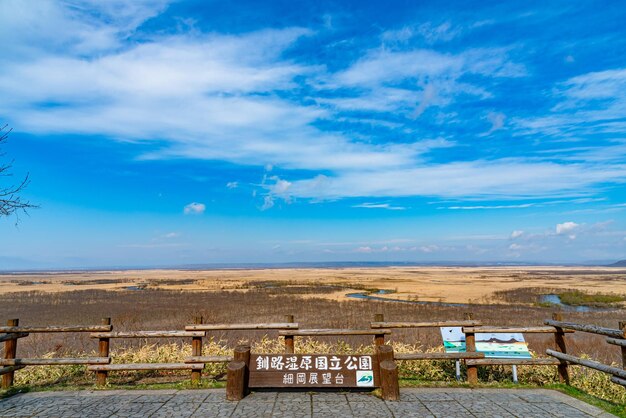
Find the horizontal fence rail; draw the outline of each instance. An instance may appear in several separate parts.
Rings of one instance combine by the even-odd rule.
[[[69,332],[107,332],[112,330],[112,326],[82,326],[57,326],[35,327],[27,326],[29,327],[17,326],[8,326],[0,327],[0,333],[46,333]]]
[[[399,360],[445,360],[468,359],[481,359],[485,357],[484,353],[473,352],[445,353],[437,352],[432,353],[398,353],[394,354],[394,359]]]
[[[615,338],[624,338],[623,331],[616,329],[606,328],[598,326],[585,324],[579,324],[571,322],[567,322],[552,320],[545,320],[544,323],[551,326],[567,329],[597,334]]]
[[[523,327],[505,327],[483,326],[478,326],[476,327],[463,327],[463,332],[466,333],[552,333],[561,332],[556,328],[551,326]],[[563,330],[563,332],[572,333],[576,331],[570,330]]]
[[[383,334],[391,334],[391,330],[387,329],[368,330],[346,329],[301,329],[303,330],[289,331],[286,330],[278,332],[279,336],[358,336],[365,335],[363,336]]]
[[[378,328],[420,328],[443,327],[454,327],[473,326],[477,326],[481,325],[481,321],[469,320],[462,320],[460,321],[446,321],[424,322],[388,322],[384,321],[378,322],[375,321],[370,323],[370,327],[375,329]]]
[[[29,366],[52,365],[78,365],[101,364],[108,364],[111,362],[111,358],[93,357],[87,358],[28,358],[8,359],[0,360],[0,365],[9,366]]]
[[[602,363],[596,361],[585,359],[571,355],[565,354],[548,349],[546,352],[547,354],[556,358],[563,361],[580,365],[587,367],[613,375],[626,380],[626,370],[606,365]]]
[[[279,330],[298,329],[299,325],[296,323],[261,323],[257,324],[253,323],[244,323],[240,324],[204,324],[188,325],[184,328],[189,331],[232,331],[255,330]]]
[[[126,332],[91,333],[90,338],[169,338],[192,337],[204,337],[206,332],[174,331],[130,331]]]

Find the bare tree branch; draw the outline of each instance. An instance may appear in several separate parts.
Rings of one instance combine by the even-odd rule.
[[[7,217],[11,215],[15,215],[17,219],[16,223],[19,222],[19,212],[27,213],[27,209],[36,208],[37,206],[21,198],[20,193],[30,184],[29,175],[27,174],[24,179],[16,183],[7,186],[3,184],[2,178],[9,178],[13,176],[10,170],[13,165],[13,161],[4,164],[0,164],[0,217]],[[5,125],[0,127],[0,146],[6,142],[12,129]],[[0,153],[0,157],[4,156],[4,153]]]

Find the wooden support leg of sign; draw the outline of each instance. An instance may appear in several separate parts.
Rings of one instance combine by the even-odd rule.
[[[4,359],[16,359],[17,339],[11,339],[5,341],[5,348]],[[14,371],[10,371],[2,376],[2,389],[9,389],[13,385],[14,377]],[[19,319],[12,319],[7,321],[7,326],[11,327],[15,327],[19,325]]]
[[[376,346],[377,360],[379,371],[381,392],[383,400],[400,400],[398,371],[397,366],[394,360],[393,348],[390,346],[382,345],[380,346]]]
[[[555,350],[562,353],[567,353],[566,345],[565,340],[565,334],[562,328],[556,327],[557,332],[554,334],[555,342]],[[569,384],[569,376],[567,362],[563,361],[558,366],[559,381],[563,383]],[[556,321],[562,321],[562,315],[559,313],[553,313],[552,319]]]
[[[202,337],[192,337],[192,356],[202,356]],[[191,380],[196,383],[200,382],[202,370],[197,370],[193,369],[191,373]],[[194,318],[194,324],[203,324],[203,316],[198,316]]]
[[[99,357],[109,357],[110,351],[110,342],[109,338],[99,338]],[[96,386],[105,386],[107,381],[108,373],[107,371],[96,371]],[[111,325],[111,318],[104,318],[100,321],[102,325]]]
[[[248,393],[249,372],[250,354],[250,346],[246,345],[235,346],[234,353],[234,360],[228,364],[227,371],[227,400],[242,400]]]
[[[478,385],[478,370],[476,365],[472,365],[467,367],[467,373],[468,383],[471,385]],[[466,352],[476,352],[475,335],[472,331],[472,333],[465,333],[466,343]],[[465,320],[473,320],[473,313],[465,313]]]
[[[226,399],[230,401],[239,401],[245,397],[245,389],[246,383],[245,378],[246,364],[242,361],[230,361],[227,367]]]
[[[386,360],[380,363],[380,371],[381,385],[382,399],[390,401],[396,401],[400,399],[398,376],[398,371],[396,363],[393,361]]]

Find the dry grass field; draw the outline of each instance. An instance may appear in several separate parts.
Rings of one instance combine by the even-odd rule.
[[[382,267],[378,268],[318,268],[296,269],[260,269],[256,270],[238,269],[212,270],[141,270],[0,274],[0,294],[29,291],[52,293],[65,292],[71,290],[126,290],[130,288],[195,291],[233,291],[244,292],[260,287],[313,286],[324,290],[318,293],[293,293],[299,297],[317,297],[338,301],[346,300],[346,293],[368,289],[382,289],[394,292],[393,298],[398,299],[455,303],[509,303],[501,298],[494,298],[496,292],[504,293],[530,288],[558,289],[562,290],[583,289],[587,292],[594,293],[626,295],[626,270],[617,268],[585,267]]]

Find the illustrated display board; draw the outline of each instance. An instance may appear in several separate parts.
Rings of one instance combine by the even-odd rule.
[[[528,359],[532,358],[522,333],[475,333],[476,351],[484,354],[486,358],[513,358]],[[465,335],[462,331],[462,327],[440,327],[446,353],[457,353],[466,351]]]
[[[379,386],[378,370],[373,363],[374,356],[368,355],[301,355],[289,354],[285,355],[271,354],[252,354],[250,360],[249,388],[279,388],[283,387],[296,388],[373,388]]]

